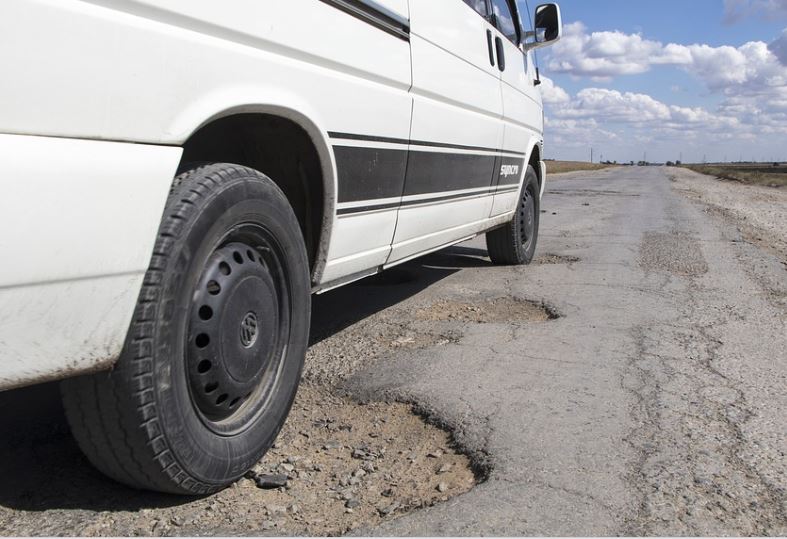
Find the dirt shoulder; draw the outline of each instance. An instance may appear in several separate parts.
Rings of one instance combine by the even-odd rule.
[[[787,165],[776,163],[771,164],[759,163],[753,163],[751,164],[728,164],[706,165],[685,165],[684,167],[699,173],[715,177],[719,179],[772,187],[783,187],[787,186]]]
[[[674,188],[688,197],[706,204],[711,211],[733,220],[740,230],[745,240],[755,244],[775,254],[787,265],[787,190],[755,185],[749,185],[736,182],[724,181],[683,168],[672,167],[667,170],[673,184]]]

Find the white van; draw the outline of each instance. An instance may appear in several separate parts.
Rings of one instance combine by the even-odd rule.
[[[531,49],[555,42],[561,35],[560,9],[553,3],[537,7],[532,31],[512,0],[206,0],[4,0],[0,5],[0,185],[0,390],[60,378],[67,419],[80,446],[98,469],[124,484],[167,492],[197,494],[216,491],[244,474],[274,442],[295,396],[308,340],[311,296],[430,252],[486,232],[490,257],[498,264],[526,264],[532,259],[538,231],[539,203],[545,181],[542,104]]]

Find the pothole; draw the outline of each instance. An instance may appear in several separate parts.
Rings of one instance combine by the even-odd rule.
[[[580,258],[575,256],[567,255],[563,255],[551,253],[545,253],[538,256],[535,261],[535,264],[539,265],[562,264],[569,264],[579,262]]]
[[[483,323],[510,323],[516,321],[541,322],[558,318],[559,315],[556,310],[544,303],[511,297],[502,297],[491,299],[471,302],[449,299],[437,301],[428,306],[416,310],[414,314],[416,319],[424,321],[453,321]]]
[[[433,505],[470,490],[476,483],[469,458],[456,450],[448,433],[422,420],[408,404],[375,402],[364,404],[333,394],[318,386],[304,385],[288,420],[274,447],[253,472],[260,474],[282,474],[291,478],[285,487],[264,491],[258,488],[253,478],[243,479],[229,493],[235,514],[248,515],[249,529],[269,528],[290,535],[334,535],[346,533],[360,527],[370,527],[406,512]]]

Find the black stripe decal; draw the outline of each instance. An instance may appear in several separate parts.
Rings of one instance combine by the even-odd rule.
[[[410,151],[403,196],[452,191],[474,188],[491,187],[493,178],[495,157],[480,155]]]
[[[475,151],[482,151],[496,153],[505,153],[514,155],[525,156],[526,154],[522,152],[475,146],[462,145],[407,139],[400,139],[396,138],[372,136],[335,132],[328,132],[330,138],[336,139],[353,140],[373,142],[378,142],[429,147]]]
[[[334,147],[334,151],[338,173],[338,202],[353,202],[384,198],[400,197],[403,191],[407,161],[407,151],[375,148]]]
[[[323,2],[383,31],[402,40],[409,42],[410,36],[410,30],[409,21],[388,10],[382,6],[371,0],[320,0]]]
[[[333,147],[338,173],[338,203],[361,203],[356,206],[337,209],[337,215],[345,215],[390,209],[415,205],[453,201],[466,198],[501,194],[517,190],[524,159],[501,156],[365,147],[338,146]],[[420,197],[414,200],[397,201],[401,197]],[[472,192],[446,194],[446,193],[473,189]]]
[[[343,215],[347,214],[360,213],[371,211],[379,211],[387,209],[393,209],[397,208],[401,206],[400,202],[396,202],[388,203],[383,203],[377,204],[371,203],[367,205],[348,208],[337,209],[337,215]]]
[[[436,203],[451,202],[463,199],[474,198],[501,194],[517,190],[518,186],[514,186],[493,190],[465,193],[412,200],[402,201],[401,204],[399,202],[374,204],[372,200],[368,205],[349,208],[344,208],[337,210],[337,215],[344,215],[374,211],[378,211],[403,207]]]
[[[403,201],[401,205],[402,207],[426,204],[430,204],[438,202],[456,201],[457,200],[487,196],[493,194],[491,191],[483,191],[479,192],[474,192],[451,195],[440,196],[436,197]]]
[[[407,145],[411,142],[407,139],[403,139],[387,137],[373,136],[335,132],[328,132],[329,137],[334,139],[355,140],[375,142],[379,142],[399,144]]]

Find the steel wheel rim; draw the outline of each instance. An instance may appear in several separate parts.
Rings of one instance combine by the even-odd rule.
[[[290,325],[291,301],[290,284],[283,251],[270,230],[257,224],[244,224],[234,228],[223,237],[208,256],[199,279],[192,292],[185,336],[184,359],[191,403],[202,422],[218,435],[235,435],[247,429],[268,407],[278,384],[283,366]]]
[[[518,208],[519,218],[519,230],[522,247],[526,251],[528,250],[535,234],[535,201],[534,196],[530,189],[525,189]]]

